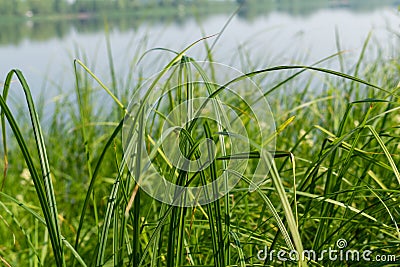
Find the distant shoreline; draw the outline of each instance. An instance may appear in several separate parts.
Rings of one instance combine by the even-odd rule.
[[[42,13],[36,14],[31,9],[20,15],[11,14],[2,14],[0,11],[0,23],[4,24],[22,21],[33,21],[46,20],[50,21],[71,20],[87,20],[104,17],[133,16],[140,19],[147,18],[151,19],[158,16],[169,17],[174,17],[179,16],[224,13],[233,13],[239,6],[238,1],[207,1],[198,6],[193,2],[186,2],[175,5],[171,4],[166,4],[161,6],[147,5],[122,9],[110,9],[102,10],[99,6],[99,10],[89,10],[74,12],[69,11],[64,13],[63,12],[47,14]],[[278,11],[295,15],[306,16],[327,8],[348,9],[361,12],[371,10],[383,6],[388,6],[396,8],[400,5],[400,0],[385,0],[381,1],[367,0],[360,4],[355,0],[337,1],[332,0],[304,2],[300,1],[288,0],[278,1],[242,0],[244,3],[238,13],[245,17],[253,17],[262,14],[267,14],[274,11]]]

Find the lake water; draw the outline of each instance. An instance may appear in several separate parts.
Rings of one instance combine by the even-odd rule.
[[[373,32],[371,42],[379,45],[383,52],[383,57],[388,59],[392,57],[399,40],[400,26],[400,16],[396,4],[376,4],[371,7],[363,7],[360,3],[355,10],[351,5],[333,5],[297,13],[290,9],[277,9],[250,15],[240,13],[233,18],[214,48],[214,60],[222,63],[231,65],[243,71],[249,68],[248,61],[256,67],[265,67],[274,65],[301,64],[309,64],[337,52],[335,32],[338,33],[341,49],[346,50],[346,57],[350,62],[357,57],[369,32]],[[22,70],[35,94],[44,93],[47,99],[74,90],[73,59],[78,58],[85,62],[109,86],[111,82],[109,73],[104,26],[104,21],[100,19],[92,20],[47,21],[41,22],[29,20],[17,23],[8,23],[0,27],[9,31],[0,35],[0,82],[4,80],[8,71],[14,67]],[[124,84],[123,80],[133,71],[135,80],[140,69],[149,75],[159,70],[172,55],[167,52],[155,51],[148,54],[136,68],[137,58],[148,49],[159,47],[168,48],[177,51],[205,35],[211,35],[219,33],[233,12],[232,11],[201,16],[196,19],[188,13],[176,18],[144,19],[138,22],[131,18],[121,18],[117,21],[110,19],[110,37],[114,63],[118,78],[125,87],[133,86],[134,80],[129,84]],[[189,51],[190,55],[198,59],[204,59],[204,46],[200,44]],[[337,68],[337,63],[331,63],[331,68]],[[208,39],[211,44],[216,37]],[[373,56],[372,49],[369,56]]]

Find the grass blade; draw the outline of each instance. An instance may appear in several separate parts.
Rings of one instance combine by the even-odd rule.
[[[60,228],[59,228],[57,207],[55,199],[54,191],[50,175],[50,170],[48,162],[46,149],[39,121],[29,87],[22,73],[18,70],[11,70],[7,76],[3,93],[8,91],[13,74],[15,74],[20,82],[25,95],[32,125],[40,163],[42,177],[39,176],[34,166],[32,156],[27,147],[26,143],[16,122],[3,97],[0,98],[0,105],[3,113],[7,119],[16,138],[34,182],[36,191],[44,214],[49,232],[56,263],[59,266],[64,266],[64,259]]]

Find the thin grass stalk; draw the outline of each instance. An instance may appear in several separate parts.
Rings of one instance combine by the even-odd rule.
[[[217,256],[218,264],[214,264],[217,266],[226,266],[225,257],[225,250],[226,252],[225,245],[223,235],[222,220],[220,202],[218,199],[211,204],[214,209],[216,224],[216,232],[218,244]],[[211,158],[214,153],[209,143],[208,145],[208,154],[210,157],[211,164],[209,165],[210,171],[211,180],[214,181],[218,178],[216,165],[215,161]],[[208,122],[206,121],[203,126],[204,127],[205,137],[212,140],[212,136],[210,128]],[[214,183],[212,195],[219,195],[218,188]]]
[[[140,188],[138,188],[135,195],[134,204],[134,209],[133,240],[133,267],[139,266],[140,252],[140,194]],[[135,172],[134,174],[137,182],[141,175],[141,167],[142,169],[140,155],[142,155],[142,145],[144,141],[143,138],[145,134],[145,128],[144,114],[142,111],[139,115],[139,120],[138,139],[136,149],[136,153]],[[127,155],[128,157],[131,155]]]
[[[350,166],[354,151],[358,143],[361,133],[361,131],[366,123],[366,122],[371,111],[371,108],[369,108],[363,119],[360,127],[358,131],[353,133],[355,134],[352,144],[350,148],[347,152],[347,155],[344,160],[344,161],[336,176],[332,176],[333,170],[333,164],[336,164],[331,159],[331,165],[328,170],[327,178],[331,182],[327,182],[324,194],[329,195],[340,190],[341,184],[343,178],[345,173]],[[322,207],[326,207],[326,211],[321,213],[321,221],[318,228],[316,237],[320,236],[318,230],[320,230],[325,234],[321,237],[324,243],[328,241],[327,238],[328,232],[329,232],[327,228],[330,223],[330,217],[334,217],[333,212],[333,205],[327,204]],[[350,103],[347,108],[346,112],[343,118],[340,126],[338,135],[341,135],[345,124],[348,117],[349,112],[353,105]],[[319,249],[323,246],[322,242],[321,244],[317,241],[314,245],[318,246]],[[331,156],[335,157],[337,151],[333,151]],[[332,199],[336,199],[335,195]],[[334,177],[336,180],[335,182]]]
[[[109,232],[114,216],[117,216],[115,210],[121,181],[123,174],[124,169],[123,167],[119,169],[118,174],[115,180],[110,194],[108,198],[107,206],[101,233],[99,241],[99,245],[96,254],[96,266],[103,266],[105,263],[105,252],[107,244],[108,236]]]
[[[370,125],[366,125],[365,127],[370,130],[370,131],[373,135],[380,146],[386,157],[389,162],[389,163],[396,178],[400,186],[400,174],[395,162],[394,162],[393,158],[388,150],[385,145],[383,141],[379,135],[376,131],[374,127]]]
[[[342,51],[340,43],[340,40],[339,31],[337,27],[335,27],[335,38],[336,48],[339,54]],[[343,74],[345,72],[344,67],[344,61],[343,56],[344,55],[340,54],[338,56],[340,68],[340,70]]]
[[[219,247],[217,256],[219,254],[218,260],[222,267],[228,264],[228,259],[225,253],[229,253],[229,236],[230,235],[226,234],[226,242],[224,242],[222,227],[222,222],[221,209],[220,204],[218,200],[210,204],[214,207],[214,212],[216,216],[216,228],[218,240]],[[207,89],[208,94],[211,96],[215,89],[215,84],[211,82],[210,78],[208,76],[201,66],[195,61],[192,59],[188,59],[195,67],[200,74],[202,78]],[[225,203],[225,227],[226,233],[229,233],[229,214],[229,196],[228,194],[224,197]],[[213,104],[217,117],[221,121],[224,114],[219,112],[222,110],[221,103],[213,103]],[[226,155],[225,143],[223,135],[219,135],[219,140],[221,144],[221,151],[222,157]],[[206,124],[203,126],[206,134],[206,138],[212,139],[211,132],[208,124]],[[213,163],[214,169],[210,168],[212,180],[216,180],[218,176],[217,176],[215,167],[215,163]],[[188,130],[190,131],[194,127],[197,120],[197,116],[192,116],[195,118],[190,124]],[[225,187],[228,183],[228,175],[224,171],[223,175],[225,180]],[[218,123],[218,131],[222,133],[223,129],[222,126]],[[226,161],[222,161],[223,169],[226,169],[227,167]],[[218,99],[218,95],[214,98]],[[217,192],[213,192],[213,194],[217,194]],[[228,120],[224,117],[225,121]],[[213,76],[214,72],[211,73]]]
[[[356,65],[353,76],[354,75],[356,78],[359,74],[359,71],[365,55],[369,42],[372,36],[372,32],[369,32],[368,35],[363,44],[363,46],[356,64]],[[359,90],[359,83],[354,84],[354,82],[352,82],[350,86],[350,90],[348,94],[348,97],[351,97],[353,93],[353,92],[355,89],[357,94]],[[358,96],[357,97],[358,99]]]
[[[4,155],[4,164],[3,177],[0,189],[0,192],[2,192],[6,179],[7,175],[8,165],[8,151],[7,140],[5,123],[5,117],[3,109],[1,109],[1,113],[0,114],[1,120],[0,122],[2,126],[2,136]],[[4,100],[6,100],[8,95],[9,86],[4,85],[3,93],[2,95]]]
[[[271,171],[270,169],[272,181],[280,199],[288,226],[292,235],[293,242],[297,251],[301,256],[303,252],[303,247],[302,240],[300,236],[298,226],[296,222],[296,218],[294,217],[292,209],[290,204],[280,177],[275,165],[273,161],[271,165]],[[301,259],[299,261],[299,266],[307,266],[306,262]],[[268,160],[272,161],[269,155],[261,155],[265,157],[264,160]]]
[[[34,217],[35,219],[47,228],[47,226],[45,218],[40,215],[35,211],[23,203],[12,197],[2,192],[0,192],[0,196],[5,198],[16,205],[24,210]],[[86,267],[87,265],[78,253],[68,241],[62,236],[61,237],[62,241],[65,247],[70,250],[73,255],[78,261],[81,265],[82,266]],[[45,256],[46,251],[42,251],[42,253],[40,257],[43,263]],[[47,235],[48,231],[45,231],[44,239],[45,243],[46,245],[47,243]],[[1,98],[0,101],[1,103]]]
[[[82,127],[81,128],[81,132],[84,144],[84,151],[86,158],[86,165],[88,172],[88,176],[89,178],[93,176],[91,161],[91,157],[89,145],[89,136],[86,130],[86,126],[89,121],[87,117],[88,113],[85,109],[89,104],[87,99],[88,95],[88,91],[84,92],[84,96],[82,97],[79,83],[79,79],[76,61],[74,61],[75,82],[76,94],[78,100],[78,104],[80,119]],[[93,189],[91,192],[91,199],[93,204],[94,216],[98,231],[97,235],[98,241],[100,237],[100,230],[98,212],[97,204],[95,196],[95,192]],[[78,249],[78,247],[75,248]]]
[[[38,264],[42,265],[39,253],[38,252],[35,247],[37,247],[37,231],[35,231],[34,237],[34,241],[32,242],[30,235],[26,232],[23,226],[11,210],[7,208],[5,204],[1,201],[0,202],[0,206],[3,210],[4,208],[5,213],[9,215],[21,231],[25,238],[29,248],[31,252],[32,250],[33,255],[29,255],[29,258],[33,258],[33,262],[38,262]],[[37,222],[37,220],[35,220],[35,225]]]
[[[183,255],[183,230],[185,226],[184,209],[186,208],[177,206],[172,209],[170,221],[167,245],[167,256],[166,258],[167,266],[180,266]],[[185,72],[187,66],[186,66],[184,62],[179,65],[178,80],[178,95],[182,95],[181,90],[185,90],[184,85],[186,85],[184,81]],[[188,174],[185,170],[185,168],[178,171],[178,175],[176,183],[180,186],[182,186],[186,184]],[[182,138],[178,145],[181,147],[181,151],[184,151],[186,157],[189,148],[186,140]],[[182,195],[178,188],[175,192],[174,199],[179,199],[184,201],[185,195]],[[177,105],[179,105],[183,98],[179,96]],[[172,177],[174,172],[178,167],[174,167],[171,173]],[[182,57],[181,61],[185,61],[185,57]],[[187,135],[191,135],[188,132]]]
[[[109,65],[110,73],[112,81],[112,89],[114,90],[113,94],[116,95],[118,95],[117,85],[117,81],[115,73],[115,69],[113,59],[111,44],[110,36],[109,25],[107,19],[105,19],[104,27],[105,33],[106,45],[108,61],[109,61]]]
[[[92,72],[81,60],[77,59],[74,60],[74,65],[75,73],[77,73],[77,66],[80,65],[94,80],[105,90],[107,94],[111,96],[114,101],[118,104],[118,106],[126,112],[127,111],[126,108],[109,88]]]
[[[266,194],[261,190],[259,186],[255,184],[252,180],[245,176],[235,171],[231,170],[227,170],[227,171],[240,178],[249,185],[253,186],[255,191],[258,193],[265,203],[266,205],[272,213],[274,218],[277,223],[278,227],[282,234],[286,244],[288,246],[289,250],[294,250],[295,248],[288,232],[285,226],[276,209]]]
[[[224,265],[230,265],[230,244],[229,233],[231,232],[230,227],[230,198],[228,193],[224,197],[224,216],[226,238],[225,241],[222,241],[224,259],[223,260]],[[211,68],[211,76],[212,74],[211,80],[201,66],[194,60],[190,59],[190,62],[194,65],[196,69],[200,74],[206,86],[208,94],[211,95],[215,89],[215,84],[210,81],[215,80],[215,71],[212,64],[210,64]],[[217,114],[216,114],[219,121],[222,121],[222,116],[225,113],[220,114],[219,110],[223,110],[219,101],[217,104],[213,102],[214,109]],[[226,157],[225,139],[224,135],[219,135],[219,141],[221,145],[221,155]],[[228,176],[225,171],[222,175],[224,176],[225,192],[229,191],[228,190],[227,185],[229,184],[228,180]],[[223,160],[222,165],[222,169],[227,169],[227,162]],[[218,132],[222,132],[223,128],[218,122]],[[222,235],[222,227],[220,224],[220,235]],[[217,40],[215,40],[213,46],[216,44]],[[211,138],[211,133],[209,133],[209,138]],[[195,120],[190,126],[194,125]],[[221,33],[226,29],[224,27]],[[217,207],[217,210],[220,210],[220,207]],[[209,127],[207,124],[205,127]],[[213,180],[217,178],[215,176]],[[215,98],[218,100],[218,97]]]
[[[145,248],[143,252],[139,265],[144,261],[144,256],[146,256],[150,248],[150,246],[154,241],[159,240],[158,238],[168,218],[173,217],[172,215],[174,205],[170,205],[160,219],[158,224],[148,242],[148,244]],[[217,257],[218,245],[216,236],[214,215],[211,208],[211,204],[207,204],[206,207],[207,215],[210,226],[210,230],[213,242],[213,256],[215,259],[214,261],[218,263]],[[183,128],[181,132],[186,138],[192,148],[188,154],[188,158],[191,158],[194,154],[197,158],[199,156],[197,148],[198,146],[191,137],[189,133]],[[203,170],[195,173],[191,179],[183,187],[189,186],[191,182],[195,177],[195,176],[200,175],[202,183],[205,184],[206,182],[204,172]],[[174,241],[171,241],[172,235],[169,235],[168,240],[169,244],[167,253],[171,253],[170,250],[170,243],[172,247]],[[182,192],[176,192],[175,202],[179,201],[182,194]],[[166,260],[171,264],[174,259],[170,259]],[[206,189],[206,196],[207,198],[209,193]],[[181,181],[183,179],[177,179]]]
[[[120,132],[122,128],[123,124],[123,120],[121,120],[119,124],[115,129],[106,143],[104,147],[101,152],[100,156],[94,169],[93,174],[90,180],[89,186],[87,190],[85,198],[79,218],[79,224],[77,230],[75,241],[75,245],[74,246],[75,250],[78,250],[79,245],[80,241],[80,235],[83,228],[84,222],[84,220],[89,203],[96,180],[97,180],[98,174],[102,165],[102,163],[105,157],[106,153],[111,146],[113,144],[114,140]]]
[[[395,91],[390,91],[388,90],[361,79],[347,74],[332,70],[328,69],[315,67],[311,66],[306,66],[296,65],[288,66],[282,65],[284,66],[277,66],[269,68],[258,70],[244,74],[235,78],[223,85],[215,91],[213,93],[210,97],[213,97],[219,94],[220,91],[228,87],[229,85],[241,80],[255,76],[260,74],[269,72],[278,71],[298,69],[310,70],[328,74],[335,76],[340,77],[366,85],[383,92],[387,93],[388,96],[393,96],[399,98],[400,96],[395,93]]]
[[[230,234],[232,237],[234,241],[234,246],[237,250],[238,252],[239,262],[238,266],[243,267],[247,266],[246,265],[245,257],[240,240],[238,236],[235,232],[230,232]]]
[[[323,203],[322,205],[320,217],[322,218],[319,223],[314,240],[313,244],[313,248],[316,249],[322,247],[323,244],[321,240],[326,240],[326,236],[328,231],[328,226],[329,222],[328,218],[332,212],[333,206],[328,203]],[[324,194],[328,195],[334,192],[334,188],[336,183],[335,180],[335,176],[333,176],[334,167],[336,163],[338,156],[337,156],[339,152],[337,147],[333,148],[330,154],[330,159],[328,168],[326,176],[326,181],[324,190]],[[351,105],[347,105],[346,111],[342,119],[336,136],[341,136],[343,131],[351,109]]]
[[[97,174],[100,169],[101,164],[104,158],[106,152],[119,132],[121,131],[123,123],[123,119],[118,126],[112,134],[105,147],[102,151],[94,172],[91,171],[90,157],[88,147],[88,143],[85,141],[85,145],[86,154],[90,180],[88,191],[86,195],[80,218],[76,236],[74,248],[78,250],[80,235],[83,225],[86,212],[90,196],[94,202],[93,193],[94,195],[94,186],[97,176]],[[82,102],[79,89],[79,83],[77,67],[80,66],[96,81],[117,104],[118,106],[126,112],[126,108],[118,99],[110,89],[81,61],[75,58],[74,63],[74,69],[76,81],[76,93],[78,97],[78,101]],[[82,112],[82,105],[79,105],[81,117],[82,125],[82,132],[84,139],[84,141],[86,136],[84,118],[85,120],[85,116]],[[97,225],[99,225],[97,216],[96,215],[96,221]],[[97,214],[97,209],[95,209],[95,213]]]
[[[192,100],[194,96],[193,88],[193,84],[191,78],[191,70],[190,65],[187,60],[187,57],[182,57],[183,64],[180,64],[183,68],[180,69],[179,77],[183,77],[183,85],[185,85],[185,89],[186,93],[186,100],[188,104],[187,109],[187,115],[191,118],[193,115],[193,107]],[[180,207],[176,209],[178,209],[179,215],[179,225],[177,238],[176,267],[180,266],[183,264],[185,248],[184,247],[185,231],[186,225],[185,218],[187,211],[187,207]],[[187,184],[188,174],[186,172],[181,174],[185,175],[182,178],[182,185]],[[189,153],[191,148],[186,141],[184,144],[185,148],[185,156]],[[185,201],[186,194],[182,196],[182,201]]]
[[[112,243],[113,251],[112,250],[113,264],[115,266],[121,266],[121,264],[119,261],[120,256],[119,245],[119,234],[120,228],[118,214],[119,216],[119,209],[120,209],[118,201],[117,200],[116,207],[117,207],[114,213],[112,226],[114,230],[113,233]]]
[[[13,116],[6,103],[6,99],[2,97],[0,99],[0,106],[2,111],[1,115],[6,117],[11,128],[15,136],[29,170],[30,171],[41,206],[43,212],[46,220],[46,224],[48,227],[55,259],[57,266],[63,266],[65,265],[60,228],[59,228],[57,208],[52,183],[50,176],[50,172],[45,145],[39,121],[29,87],[22,73],[18,70],[13,70],[8,73],[4,86],[3,92],[6,97],[9,89],[12,77],[15,74],[20,82],[25,95],[28,107],[35,138],[35,142],[37,147],[42,175],[42,178],[40,178],[33,163],[33,159],[26,145],[25,141]],[[2,119],[2,123],[6,123],[4,119]],[[3,129],[6,125],[2,124]]]

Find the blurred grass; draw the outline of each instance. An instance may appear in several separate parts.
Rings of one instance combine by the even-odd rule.
[[[20,71],[13,70],[8,75],[0,98],[4,157],[1,164],[5,166],[4,185],[0,197],[0,260],[5,266],[94,266],[257,266],[296,265],[302,263],[257,259],[257,253],[266,246],[269,250],[314,249],[318,251],[335,247],[338,239],[347,239],[347,250],[373,250],[373,256],[380,254],[396,255],[397,265],[400,260],[400,232],[398,228],[400,187],[399,162],[400,141],[399,60],[386,60],[379,56],[373,60],[365,60],[365,50],[369,45],[369,37],[355,64],[345,64],[347,58],[340,52],[321,61],[339,58],[342,68],[340,72],[319,67],[320,61],[312,66],[280,66],[251,71],[237,81],[249,76],[260,85],[271,106],[277,125],[275,158],[271,159],[266,155],[262,158],[273,163],[267,181],[250,192],[252,164],[235,188],[225,197],[204,206],[188,207],[169,206],[152,199],[138,188],[133,177],[141,174],[129,172],[125,165],[121,140],[122,123],[132,91],[120,81],[113,67],[111,45],[108,41],[111,83],[110,88],[81,60],[75,60],[76,99],[64,98],[58,101],[52,114],[42,114],[51,118],[46,132],[41,132],[39,111],[35,107],[28,85]],[[8,91],[18,86],[9,84],[14,74],[25,93],[31,122],[23,121],[7,103]],[[154,160],[161,170],[183,185],[190,181],[187,173],[171,168],[159,152]],[[190,47],[177,54],[159,75],[176,66],[183,78],[188,70],[187,63],[194,60],[186,55]],[[197,128],[190,129],[180,145],[188,156],[198,157],[196,146]],[[217,161],[205,171],[197,173],[199,182],[216,179],[223,165]],[[192,91],[183,91],[181,95],[169,103],[171,108],[196,94]],[[201,128],[205,136],[212,138],[219,129],[206,123]],[[309,261],[310,266],[337,266],[337,262],[332,262],[327,258],[317,262]],[[107,92],[111,105],[98,101],[98,88]],[[365,262],[346,261],[339,264],[362,266]],[[133,91],[141,85],[136,83]],[[155,89],[155,82],[149,90]]]

